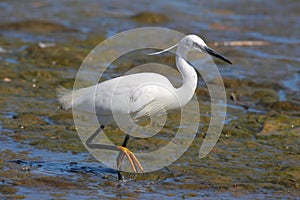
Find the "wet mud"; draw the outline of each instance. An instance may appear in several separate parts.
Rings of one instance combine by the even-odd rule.
[[[268,32],[253,15],[262,12],[250,9],[253,3],[243,3],[248,14],[241,14],[239,8],[233,10],[212,8],[214,4],[205,3],[203,8],[209,16],[200,22],[198,14],[190,5],[178,2],[169,8],[163,2],[157,5],[160,9],[145,10],[146,2],[139,6],[129,5],[128,10],[120,5],[114,4],[101,7],[106,15],[106,19],[94,10],[89,15],[84,11],[85,21],[78,14],[82,8],[82,4],[78,2],[73,4],[65,18],[60,7],[53,19],[46,17],[26,19],[30,15],[30,11],[20,11],[23,7],[14,1],[1,1],[0,6],[20,10],[14,19],[10,19],[7,12],[2,13],[3,19],[0,24],[0,113],[0,197],[17,199],[34,198],[58,199],[85,198],[136,199],[167,198],[227,198],[231,199],[250,198],[282,198],[299,199],[300,177],[300,119],[299,60],[294,51],[299,52],[290,41],[300,42],[291,34],[291,40],[286,39],[279,33]],[[60,86],[72,89],[76,73],[84,59],[95,46],[115,32],[122,31],[124,27],[131,28],[152,25],[163,25],[183,31],[199,33],[195,30],[204,29],[202,36],[210,41],[211,46],[233,60],[234,66],[228,66],[220,62],[216,61],[223,77],[228,102],[226,122],[219,141],[209,155],[201,159],[197,157],[210,121],[210,102],[209,93],[201,78],[196,92],[200,105],[201,115],[197,136],[186,153],[171,165],[155,172],[135,175],[124,172],[125,177],[132,180],[124,182],[117,181],[116,171],[108,168],[93,158],[82,144],[76,130],[71,112],[60,109],[56,99],[56,89]],[[149,139],[131,139],[127,147],[133,151],[151,151],[166,145],[174,135],[181,117],[179,112],[174,111],[168,118],[168,123],[162,130],[161,134]],[[114,63],[118,66],[107,70],[105,78],[111,78],[124,73],[134,66],[154,61],[174,66],[174,56],[168,55],[155,58],[146,56],[136,58],[131,54]],[[251,39],[264,39],[272,44],[262,47],[234,47],[214,46],[214,41],[221,41],[223,36],[224,40]],[[52,2],[38,4],[29,2],[28,6],[39,10],[37,16],[46,16],[57,9]],[[109,138],[117,144],[121,145],[124,133],[115,125],[105,128]],[[256,33],[252,27],[245,28],[237,21],[242,18],[259,27]],[[177,9],[183,6],[190,8],[190,15]],[[294,9],[288,19],[299,25],[299,20],[293,18]],[[95,1],[91,1],[89,7],[101,8]],[[235,36],[238,30],[244,31],[246,35]],[[181,22],[189,19],[196,20],[185,25]],[[280,20],[277,25],[283,28],[287,25]],[[165,8],[171,15],[162,14]],[[216,18],[218,22],[211,22],[209,18]],[[281,9],[280,5],[271,8],[275,10]],[[280,53],[290,47],[284,55]],[[220,22],[229,19],[225,24]]]

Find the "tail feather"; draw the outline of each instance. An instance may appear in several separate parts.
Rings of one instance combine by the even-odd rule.
[[[56,89],[57,93],[58,101],[62,107],[63,109],[67,110],[71,108],[72,106],[72,90],[69,90],[61,86]]]

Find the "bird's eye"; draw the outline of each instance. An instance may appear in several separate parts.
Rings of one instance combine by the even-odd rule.
[[[200,45],[197,43],[193,42],[192,48],[193,47],[195,49],[201,50],[204,51],[204,48]]]
[[[193,42],[192,47],[192,48],[199,49],[199,45],[197,43]]]

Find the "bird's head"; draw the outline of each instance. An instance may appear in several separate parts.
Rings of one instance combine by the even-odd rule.
[[[162,53],[167,52],[177,46],[180,48],[184,48],[186,52],[187,51],[192,51],[203,52],[220,59],[227,63],[232,64],[231,61],[224,56],[214,50],[206,45],[206,44],[199,36],[191,34],[192,35],[187,35],[181,39],[179,43],[175,44],[175,45],[161,51],[156,52],[148,54],[149,55],[157,55]]]
[[[230,64],[232,64],[230,60],[225,57],[206,45],[206,44],[199,36],[195,35],[186,35],[186,36],[182,38],[178,45],[179,46],[181,46],[189,50],[190,51],[203,52],[215,57],[216,57]]]

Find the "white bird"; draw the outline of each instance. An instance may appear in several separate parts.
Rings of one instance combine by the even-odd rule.
[[[60,92],[58,100],[64,109],[68,109],[76,107],[92,112],[91,105],[95,105],[95,109],[99,122],[101,126],[87,139],[86,144],[90,149],[103,149],[116,151],[120,152],[116,162],[119,170],[123,159],[125,155],[128,159],[134,172],[137,173],[137,166],[142,173],[143,169],[141,164],[130,150],[126,148],[130,136],[127,132],[122,146],[113,146],[105,144],[97,144],[93,143],[93,139],[99,134],[104,127],[114,122],[113,115],[132,114],[134,120],[138,121],[158,113],[172,109],[178,108],[188,103],[191,99],[197,87],[197,74],[193,66],[185,59],[190,51],[202,52],[216,57],[230,64],[232,63],[226,58],[212,49],[208,47],[202,39],[196,35],[186,35],[174,46],[162,51],[153,54],[159,54],[167,51],[177,46],[176,57],[176,65],[182,76],[183,83],[181,87],[175,88],[165,76],[155,73],[139,73],[122,76],[96,84],[92,86],[67,92]],[[117,99],[119,103],[112,105],[113,98]],[[122,179],[120,172],[118,170],[118,178]]]

